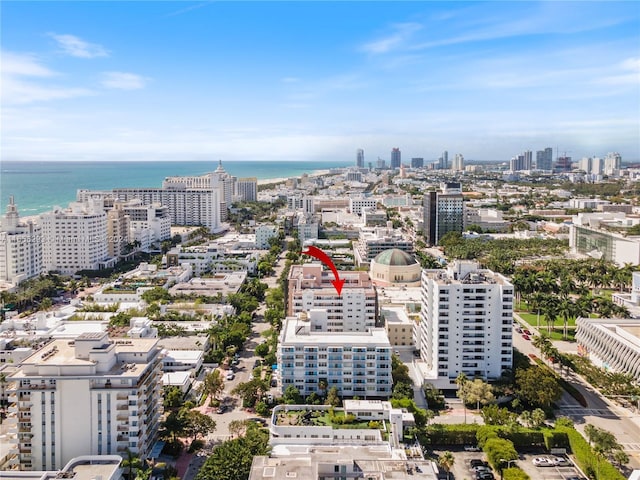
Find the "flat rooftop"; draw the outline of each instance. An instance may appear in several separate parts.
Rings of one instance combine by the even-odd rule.
[[[390,346],[387,334],[385,328],[374,328],[364,332],[360,331],[348,332],[319,332],[311,331],[307,333],[302,333],[302,328],[310,329],[310,322],[291,317],[284,322],[283,329],[282,344],[290,342],[302,342],[306,344],[324,344],[324,343],[366,346],[373,343],[379,346]]]

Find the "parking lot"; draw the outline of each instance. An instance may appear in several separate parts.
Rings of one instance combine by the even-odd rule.
[[[584,478],[577,469],[572,464],[569,458],[569,466],[537,467],[533,465],[533,459],[539,457],[551,457],[552,455],[541,453],[534,454],[521,454],[519,459],[511,464],[512,467],[516,465],[528,474],[532,480],[566,480],[573,477]],[[470,461],[473,459],[487,460],[482,452],[468,452],[458,448],[456,449],[452,448],[448,450],[454,454],[455,460],[451,472],[451,480],[474,480],[474,474],[470,467]],[[434,456],[441,454],[446,449],[437,449],[433,451]],[[496,480],[500,479],[500,471],[492,471]],[[508,467],[505,463],[504,468]]]

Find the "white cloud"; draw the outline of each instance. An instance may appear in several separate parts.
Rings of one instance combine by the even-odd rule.
[[[109,52],[102,45],[90,43],[70,34],[59,34],[51,33],[50,35],[58,44],[62,49],[63,52],[71,56],[82,58],[87,58],[104,57],[109,56]]]
[[[422,28],[422,25],[412,22],[391,25],[395,32],[390,35],[366,44],[361,47],[361,50],[370,54],[380,54],[389,52],[403,46],[411,36]]]
[[[17,54],[3,50],[0,54],[2,70],[2,75],[14,75],[38,77],[49,77],[57,74],[44,66],[39,64],[35,56],[28,54]]]
[[[281,80],[281,82],[286,83],[296,83],[300,81],[300,78],[296,77],[283,77]]]
[[[72,98],[94,94],[90,89],[39,83],[36,79],[48,79],[59,75],[42,64],[32,55],[2,51],[2,84],[1,89],[3,105],[21,105],[36,102]]]
[[[123,72],[104,72],[101,84],[106,88],[126,90],[135,90],[144,88],[148,80],[147,78],[136,74]]]
[[[596,80],[595,83],[612,86],[620,86],[627,85],[640,86],[640,57],[626,59],[617,66],[618,72],[608,75]],[[615,70],[615,67],[610,70]]]

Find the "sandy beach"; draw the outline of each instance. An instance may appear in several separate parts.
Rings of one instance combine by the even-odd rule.
[[[271,184],[282,183],[286,182],[289,178],[301,178],[301,175],[296,177],[285,177],[279,178],[263,179],[259,179],[257,182],[258,185],[264,185]],[[330,170],[326,169],[327,170],[316,170],[309,174],[309,177],[316,177],[326,175],[330,173]]]

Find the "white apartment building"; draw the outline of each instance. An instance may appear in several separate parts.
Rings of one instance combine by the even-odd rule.
[[[349,211],[354,214],[358,215],[362,215],[363,209],[376,209],[378,200],[376,198],[368,197],[351,197],[349,200]]]
[[[303,265],[292,265],[289,273],[288,284],[287,314],[292,316],[298,313],[319,310],[326,312],[326,330],[332,332],[363,332],[376,326],[377,314],[377,292],[367,272],[357,271],[347,271],[339,272],[340,279],[345,281],[340,297],[331,282],[334,278],[331,271],[323,271],[322,265],[318,263],[312,263]]]
[[[485,269],[480,269],[476,261],[456,261],[445,270],[424,270],[422,276],[422,305],[419,324],[414,329],[415,342],[422,359],[437,378],[440,388],[456,388],[455,379],[462,371],[470,378],[478,377],[490,380],[498,379],[506,369],[512,369],[512,334],[513,286],[504,276]]]
[[[38,275],[43,272],[41,227],[32,221],[21,222],[13,196],[10,196],[6,213],[0,221],[0,282],[5,282],[16,285],[25,280]]]
[[[136,199],[128,202],[123,205],[124,212],[129,218],[129,233],[130,241],[136,241],[140,242],[139,249],[146,251],[150,249],[152,245],[171,238],[171,217],[167,208],[158,204],[144,205],[141,201]]]
[[[297,225],[298,233],[298,237],[302,246],[308,240],[318,239],[319,235],[319,225],[317,221],[312,217],[299,212]]]
[[[413,255],[414,249],[413,241],[405,236],[399,231],[393,229],[388,222],[386,227],[361,228],[358,241],[354,246],[355,261],[358,266],[369,263],[379,254],[386,250],[393,249],[398,249]]]
[[[107,216],[103,209],[102,198],[92,198],[83,203],[77,202],[70,203],[68,209],[59,209],[41,214],[40,219],[42,230],[42,258],[43,266],[46,271],[56,270],[64,274],[73,274],[80,270],[95,270],[112,265],[118,259],[112,259],[108,253],[107,228]]]
[[[96,196],[106,199],[129,201],[138,200],[144,205],[158,204],[167,208],[172,225],[187,226],[205,226],[212,232],[220,231],[221,227],[221,210],[223,210],[223,195],[224,191],[220,184],[219,175],[215,173],[210,173],[200,176],[168,177],[164,180],[161,188],[121,188],[105,191],[77,190],[77,201],[83,201]],[[226,213],[226,204],[224,209]]]
[[[340,395],[348,397],[357,396],[364,398],[389,398],[392,390],[391,363],[392,349],[384,329],[372,328],[365,331],[315,331],[306,314],[302,313],[296,317],[285,318],[278,344],[278,363],[280,370],[280,382],[283,393],[289,385],[295,386],[304,397],[313,393],[324,394],[321,387],[325,381],[328,389],[336,387]]]
[[[253,202],[257,200],[257,177],[248,177],[246,178],[238,178],[235,185],[236,196],[238,197],[240,201],[249,202]]]
[[[11,405],[9,409],[10,435],[20,458],[20,466],[25,470],[59,469],[73,458],[83,455],[126,455],[127,449],[143,458],[148,456],[157,437],[159,421],[162,409],[161,376],[161,352],[156,339],[109,340],[107,333],[85,333],[73,340],[54,340],[23,361],[16,372],[8,378]]]
[[[269,240],[272,238],[277,238],[279,234],[278,227],[274,225],[260,225],[255,227],[256,244],[256,248],[261,249],[270,249]]]

